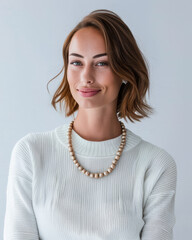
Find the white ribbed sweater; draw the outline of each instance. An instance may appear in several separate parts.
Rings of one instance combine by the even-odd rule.
[[[12,151],[9,172],[7,188],[7,200],[4,227],[4,240],[112,240],[173,240],[173,227],[175,223],[175,215],[174,211],[177,171],[176,164],[172,156],[163,149],[146,141],[126,128],[127,132],[126,143],[119,161],[113,172],[103,178],[93,179],[80,172],[70,157],[68,146],[67,131],[69,124],[66,123],[50,131],[27,134],[16,143]],[[104,172],[111,164],[121,142],[121,136],[109,140],[97,142],[85,140],[72,129],[72,143],[76,157],[82,166],[93,172]]]

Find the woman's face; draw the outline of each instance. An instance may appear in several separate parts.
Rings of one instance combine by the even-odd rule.
[[[69,48],[68,64],[67,73],[67,77],[70,88],[71,93],[73,97],[78,104],[80,108],[95,108],[112,105],[116,109],[117,98],[122,83],[121,79],[114,74],[110,66],[109,67],[108,57],[106,53],[106,48],[104,39],[100,31],[92,27],[87,27],[79,30],[74,34],[71,40]],[[90,93],[81,93],[80,88],[89,88],[99,90],[94,96]]]

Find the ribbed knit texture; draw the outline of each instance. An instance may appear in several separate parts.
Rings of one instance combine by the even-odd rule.
[[[172,156],[163,149],[142,139],[127,128],[126,144],[119,161],[113,172],[103,178],[93,179],[83,174],[73,162],[69,154],[67,132],[69,124],[65,123],[51,131],[30,133],[18,140],[12,151],[8,178],[6,211],[4,225],[4,240],[112,240],[173,240],[173,227],[175,223],[175,216],[174,212],[177,172],[176,164]],[[72,143],[76,157],[82,166],[92,172],[104,172],[112,163],[121,142],[121,136],[109,140],[97,142],[85,140],[72,129]]]

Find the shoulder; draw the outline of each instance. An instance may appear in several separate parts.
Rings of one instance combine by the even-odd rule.
[[[32,170],[34,167],[35,162],[36,162],[40,159],[41,159],[44,154],[49,154],[50,151],[52,151],[55,140],[54,139],[54,130],[47,130],[49,131],[35,132],[30,132],[25,135],[18,140],[17,140],[12,149],[10,163],[10,174],[15,175],[23,176],[27,179],[31,179]]]
[[[16,141],[16,142],[13,147],[12,153],[21,152],[29,152],[32,150],[39,149],[54,142],[54,129],[45,131],[37,132],[30,132],[25,135]]]
[[[147,169],[145,170],[150,170],[152,169],[163,172],[168,169],[171,169],[175,171],[176,173],[176,168],[177,168],[175,159],[169,151],[159,146],[147,141],[143,139],[142,139],[139,146],[139,151],[141,158],[143,155],[143,157],[147,163],[146,166]]]
[[[169,151],[153,143],[148,141],[131,131],[132,130],[127,129],[128,131],[128,136],[127,141],[128,139],[128,145],[133,145],[132,150],[139,160],[143,167],[149,168],[155,166],[158,168],[166,168],[170,166],[175,167],[176,167],[176,163],[173,157],[169,152]],[[130,144],[130,142],[134,142],[134,144]],[[129,150],[131,149],[130,147]]]

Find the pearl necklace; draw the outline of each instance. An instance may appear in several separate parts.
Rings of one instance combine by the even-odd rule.
[[[121,143],[117,152],[116,155],[115,159],[112,162],[111,166],[106,171],[99,173],[92,173],[90,172],[80,165],[75,156],[72,145],[72,139],[71,135],[73,127],[74,119],[70,124],[68,128],[68,146],[71,157],[74,163],[81,172],[88,176],[92,178],[101,178],[108,175],[110,173],[115,169],[117,163],[120,158],[122,152],[126,142],[126,129],[123,122],[120,121],[122,130],[122,134]]]

